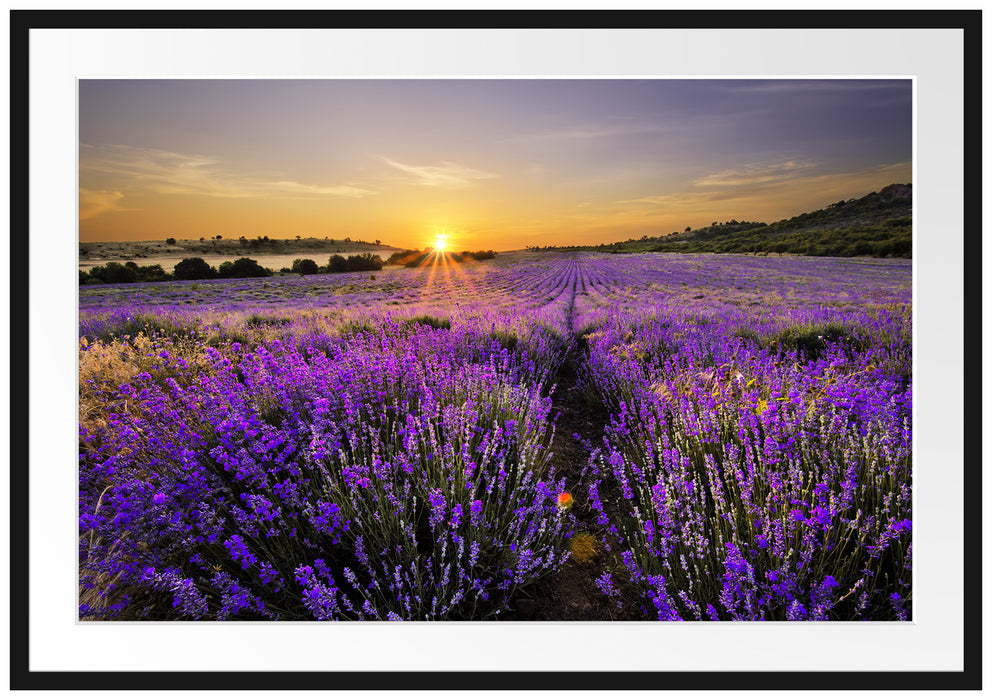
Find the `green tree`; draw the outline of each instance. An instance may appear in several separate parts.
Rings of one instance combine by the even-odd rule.
[[[319,268],[316,262],[311,259],[295,259],[292,265],[291,272],[297,273],[301,275],[307,275],[319,273]]]
[[[191,280],[208,279],[214,276],[215,272],[213,268],[205,261],[201,258],[196,257],[192,258],[187,258],[176,264],[173,274],[176,280]]]
[[[98,266],[91,269],[89,274],[91,278],[98,280],[102,283],[108,284],[127,283],[136,282],[138,278],[137,272],[134,268],[123,265],[117,262],[109,262],[102,266]]]
[[[272,276],[272,271],[263,267],[255,260],[248,258],[240,258],[233,262],[227,261],[223,262],[218,271],[218,276],[224,278],[250,278]]]
[[[381,270],[384,264],[379,255],[368,253],[348,257],[347,264],[348,271],[370,271]]]
[[[165,281],[171,278],[165,271],[160,264],[151,265],[138,267],[137,272],[139,281],[146,281],[150,282]]]

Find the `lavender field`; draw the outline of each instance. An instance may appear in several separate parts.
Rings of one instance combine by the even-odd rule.
[[[80,395],[80,618],[87,620],[499,620],[517,613],[520,601],[581,564],[596,582],[590,595],[625,620],[909,620],[912,607],[912,266],[911,260],[656,254],[615,255],[576,253],[505,253],[488,262],[362,273],[80,287]],[[554,448],[575,426],[563,421],[555,404],[566,389],[581,400],[591,425],[567,456]]]

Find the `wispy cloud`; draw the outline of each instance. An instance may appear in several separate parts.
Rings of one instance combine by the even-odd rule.
[[[667,134],[674,135],[710,128],[719,117],[701,115],[696,121],[688,122],[675,120],[659,121],[619,121],[610,123],[578,125],[540,131],[525,132],[499,140],[499,143],[512,143],[538,141],[568,141],[577,142],[604,138]]]
[[[665,193],[632,199],[617,201],[622,204],[638,203],[653,204],[668,207],[683,207],[752,197],[793,182],[809,179],[811,171],[815,169],[815,164],[806,160],[793,159],[780,161],[744,164],[740,167],[713,172],[697,178],[691,182],[692,190]]]
[[[814,167],[813,163],[802,160],[788,160],[770,163],[757,163],[747,164],[737,169],[730,169],[711,173],[695,180],[693,184],[700,187],[728,187],[751,186],[794,179],[800,174]]]
[[[766,188],[749,188],[731,191],[699,192],[677,192],[648,196],[635,199],[623,200],[618,200],[616,204],[649,204],[658,205],[667,209],[681,208],[680,209],[693,208],[703,204],[749,198],[764,192]]]
[[[260,182],[259,185],[267,192],[274,196],[296,197],[319,196],[327,196],[360,198],[377,193],[364,187],[352,185],[320,186],[316,185],[308,185],[292,181],[276,181],[274,182]]]
[[[837,199],[863,195],[894,182],[908,182],[912,175],[912,163],[907,161],[872,166],[852,171],[812,174],[810,166],[780,164],[780,168],[728,170],[698,179],[691,184],[701,187],[682,191],[667,192],[638,198],[614,201],[615,205],[651,205],[651,208],[634,208],[634,212],[648,216],[652,210],[661,215],[676,211],[686,215],[711,213],[717,217],[749,215],[762,209],[762,217],[792,215],[798,211],[819,208]],[[791,202],[798,210],[791,212],[780,210],[784,202]]]
[[[120,201],[124,198],[124,194],[118,191],[109,191],[103,190],[97,191],[81,188],[79,192],[79,219],[89,219],[109,211],[123,211],[127,210],[119,205]]]
[[[404,164],[382,156],[381,160],[391,166],[411,176],[415,183],[424,186],[446,188],[460,188],[470,186],[478,180],[497,178],[498,175],[475,169],[446,160],[435,166],[424,166]]]
[[[270,197],[293,199],[323,197],[337,197],[356,198],[372,195],[375,191],[354,183],[328,185],[303,183],[291,180],[235,173],[218,160],[204,155],[179,153],[159,149],[141,148],[119,145],[83,145],[80,150],[81,218],[85,218],[82,212],[83,191],[87,192],[87,202],[107,201],[107,192],[117,194],[119,199],[128,194],[194,195],[227,198]],[[90,217],[100,213],[94,205]],[[103,193],[104,197],[93,197],[91,193]]]

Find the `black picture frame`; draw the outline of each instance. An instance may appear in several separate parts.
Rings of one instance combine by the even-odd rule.
[[[948,612],[963,617],[965,655],[961,672],[663,672],[582,671],[512,672],[350,672],[75,672],[32,671],[29,656],[29,587],[28,506],[30,456],[26,441],[14,437],[28,435],[28,405],[32,399],[27,370],[31,361],[27,339],[30,329],[27,262],[30,252],[29,192],[27,174],[31,166],[28,136],[30,31],[48,28],[317,28],[403,27],[411,29],[450,26],[501,28],[534,28],[581,27],[590,29],[639,27],[747,29],[769,27],[816,28],[949,28],[963,31],[965,139],[970,143],[982,143],[982,12],[976,10],[954,11],[610,11],[602,10],[550,11],[431,10],[415,11],[17,11],[10,11],[10,183],[10,261],[10,299],[11,440],[10,455],[10,687],[14,690],[284,690],[288,689],[383,690],[473,689],[638,690],[976,690],[981,688],[982,628],[981,431],[982,236],[964,237],[964,366],[969,379],[964,387],[965,488],[962,497],[965,525],[964,596],[969,609]],[[982,153],[978,146],[964,149],[964,229],[982,231]]]

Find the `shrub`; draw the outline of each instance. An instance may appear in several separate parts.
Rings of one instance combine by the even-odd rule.
[[[348,271],[377,271],[382,269],[384,263],[378,255],[374,255],[370,253],[366,253],[354,256],[349,256],[347,263]]]
[[[159,263],[153,265],[136,267],[136,270],[139,281],[146,282],[154,282],[170,280],[173,277],[166,272]]]
[[[102,266],[96,266],[90,270],[89,276],[93,279],[106,284],[129,283],[138,281],[138,275],[135,267],[129,267],[116,262],[109,262]]]
[[[472,260],[472,259],[480,261],[495,258],[497,254],[492,250],[481,250],[477,251],[463,251],[460,257],[464,260]]]
[[[245,321],[246,326],[250,328],[271,327],[283,327],[291,324],[291,319],[283,317],[276,317],[257,314],[252,314]]]
[[[445,318],[440,318],[428,315],[420,315],[410,319],[408,323],[425,325],[435,329],[451,329],[451,323],[449,319]]]
[[[327,271],[331,273],[339,273],[361,271],[376,271],[381,270],[384,264],[380,256],[368,253],[358,255],[350,256],[346,259],[340,255],[334,255],[330,257],[328,264]]]
[[[271,276],[273,274],[271,270],[263,267],[255,260],[243,257],[232,262],[228,261],[223,262],[218,269],[217,276],[221,278],[255,278]]]
[[[210,279],[216,275],[216,271],[205,261],[202,258],[196,257],[184,259],[175,265],[173,273],[174,278],[178,280],[191,280]]]
[[[387,260],[385,264],[396,265],[405,265],[423,255],[422,251],[418,250],[406,250],[393,253]]]
[[[342,255],[332,255],[329,259],[327,271],[331,273],[343,273],[348,271],[348,262]]]
[[[319,273],[319,268],[316,262],[311,259],[295,259],[292,264],[291,272],[297,273],[301,275],[309,275]]]

